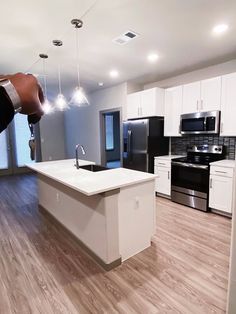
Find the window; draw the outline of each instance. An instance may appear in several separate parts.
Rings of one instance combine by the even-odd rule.
[[[14,118],[15,139],[16,141],[16,153],[17,167],[21,167],[25,166],[25,164],[33,162],[30,157],[30,149],[28,144],[30,137],[30,131],[28,126],[27,117],[26,115],[17,114]]]
[[[113,123],[113,115],[105,115],[105,124],[106,140],[106,150],[113,150],[114,148],[114,140]]]
[[[2,131],[4,132],[0,133],[0,169],[7,169],[8,167],[8,153],[7,140],[6,131]]]

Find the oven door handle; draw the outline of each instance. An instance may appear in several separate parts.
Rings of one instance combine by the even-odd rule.
[[[195,168],[206,170],[208,170],[208,166],[206,165],[201,165],[188,163],[176,162],[172,161],[171,164],[174,165],[182,167]]]

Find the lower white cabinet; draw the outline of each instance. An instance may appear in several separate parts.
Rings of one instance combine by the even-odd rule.
[[[159,196],[165,196],[169,198],[170,198],[171,194],[171,160],[175,158],[179,158],[184,156],[178,155],[167,155],[163,156],[159,156],[154,158],[154,172],[157,176],[156,180],[155,181],[155,192],[159,194],[161,195]]]
[[[156,192],[159,193],[169,196],[170,196],[171,186],[171,180],[170,173],[171,175],[171,170],[172,169],[161,166],[155,166],[155,174],[159,175],[158,176],[156,180],[155,187]]]
[[[229,168],[217,167],[211,166],[210,172],[209,193],[209,207],[213,209],[219,210],[227,213],[232,214],[233,187],[234,185],[234,173],[233,168]]]
[[[162,156],[158,157],[155,157],[154,166],[154,173],[158,176],[155,181],[155,189],[156,193],[160,193],[162,195],[168,196],[168,198],[171,194],[171,156]]]

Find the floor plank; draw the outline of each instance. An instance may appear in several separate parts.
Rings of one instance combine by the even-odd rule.
[[[229,262],[231,223],[230,219],[213,214],[200,212],[171,202],[162,198],[157,198],[157,228],[151,247],[142,252],[125,262],[119,267],[109,272],[102,270],[78,245],[65,231],[38,212],[37,193],[37,184],[35,175],[28,174],[18,176],[0,177],[0,313],[8,314],[13,313],[86,313],[174,313],[198,314],[219,313],[225,313]]]

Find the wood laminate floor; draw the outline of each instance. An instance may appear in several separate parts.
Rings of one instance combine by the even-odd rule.
[[[36,178],[32,175],[23,175],[12,177],[1,177],[0,182],[0,314],[17,313],[23,314],[30,313],[123,313],[127,314],[132,313],[174,313],[198,314],[211,313],[225,313],[226,304],[227,284],[230,244],[231,221],[226,218],[212,214],[208,214],[175,204],[162,198],[157,198],[157,230],[151,247],[125,262],[119,267],[109,272],[105,272],[88,256],[82,251],[75,241],[56,225],[38,212]]]

